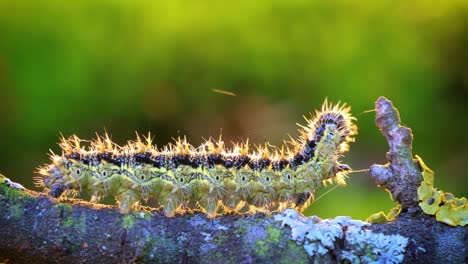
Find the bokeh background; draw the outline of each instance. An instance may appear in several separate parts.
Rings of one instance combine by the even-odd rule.
[[[208,1],[202,4],[191,1],[0,1],[0,172],[29,188],[34,188],[32,178],[35,167],[48,161],[47,150],[59,151],[57,144],[60,133],[89,138],[106,130],[120,145],[135,137],[135,130],[143,133],[152,132],[158,145],[162,145],[180,135],[187,135],[193,144],[198,144],[205,138],[222,136],[227,142],[250,138],[251,142],[279,144],[289,134],[296,136],[296,122],[303,122],[302,116],[320,107],[324,99],[348,102],[358,119],[359,134],[350,151],[342,160],[356,169],[364,169],[375,163],[385,163],[386,143],[374,124],[373,102],[382,95],[391,99],[401,112],[402,121],[414,131],[414,153],[419,154],[436,173],[436,186],[459,196],[467,196],[466,167],[468,160],[467,120],[468,84],[468,1],[439,1],[429,4],[425,1],[363,1],[356,3],[349,1],[274,1],[259,0],[232,2]],[[365,172],[350,174],[347,187],[337,187],[312,204],[307,213],[327,217],[346,214],[361,219],[379,210],[387,210],[394,206],[385,191],[376,187]],[[231,91],[235,96],[216,93],[214,89]],[[317,197],[332,188],[318,190]]]

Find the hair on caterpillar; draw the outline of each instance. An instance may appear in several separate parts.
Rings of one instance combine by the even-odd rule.
[[[342,186],[339,184],[337,185],[336,185],[331,188],[313,200],[312,199],[311,205],[319,200],[325,196],[329,193],[336,189],[337,187]],[[371,170],[369,169],[353,170],[351,169],[347,171],[347,174],[356,173],[364,172],[368,172]],[[325,182],[324,185],[326,185]]]
[[[291,138],[278,148],[269,144],[251,146],[248,139],[243,142],[233,142],[231,147],[227,147],[221,137],[214,139],[210,138],[197,147],[190,144],[185,136],[176,138],[171,143],[159,148],[154,144],[151,135],[141,137],[137,132],[135,140],[130,140],[121,147],[112,141],[107,133],[90,141],[83,140],[74,135],[66,138],[62,135],[59,144],[62,150],[62,155],[50,154],[51,163],[38,169],[39,176],[34,178],[36,185],[45,189],[51,196],[58,197],[72,195],[83,192],[91,194],[91,202],[98,202],[106,196],[115,197],[121,213],[127,213],[137,208],[142,200],[155,199],[162,205],[165,215],[171,217],[178,213],[194,210],[201,210],[211,218],[221,213],[232,212],[269,212],[286,208],[304,209],[311,201],[316,188],[328,182],[345,184],[346,173],[352,172],[348,166],[339,162],[357,133],[356,119],[350,113],[350,107],[343,103],[331,104],[326,99],[320,111],[316,111],[309,118],[305,117],[306,125],[300,125],[298,138]]]
[[[353,170],[348,171],[348,175],[350,173],[355,173],[366,172],[370,172],[370,171],[369,167],[368,169]]]

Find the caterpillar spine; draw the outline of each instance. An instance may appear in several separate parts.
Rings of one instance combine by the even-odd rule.
[[[162,205],[164,213],[167,217],[172,217],[176,214],[194,210],[202,210],[210,219],[221,213],[232,212],[269,212],[286,208],[295,208],[302,211],[312,201],[314,190],[324,182],[335,182],[343,185],[348,166],[338,162],[339,158],[347,151],[357,132],[357,128],[346,104],[332,105],[325,100],[322,108],[309,118],[305,117],[307,124],[300,127],[298,139],[292,138],[280,147],[273,147],[268,144],[256,146],[252,152],[249,141],[233,144],[232,148],[227,148],[221,138],[217,140],[210,138],[198,147],[193,146],[183,137],[159,149],[154,145],[150,134],[142,139],[137,133],[136,139],[122,146],[115,144],[106,134],[83,145],[85,141],[74,135],[68,138],[62,136],[60,144],[62,155],[51,154],[51,163],[39,168],[35,184],[54,197],[74,196],[78,193],[85,192],[91,194],[91,202],[97,203],[104,197],[110,196],[114,197],[121,213],[126,214],[137,208],[142,200],[155,199]]]

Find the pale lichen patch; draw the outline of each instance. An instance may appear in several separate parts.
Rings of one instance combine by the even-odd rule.
[[[353,220],[349,217],[339,216],[333,219],[327,219],[323,220],[315,216],[309,217],[305,217],[294,210],[288,209],[274,217],[275,221],[281,221],[283,226],[288,225],[291,229],[291,238],[299,244],[302,244],[306,252],[315,259],[327,261],[330,254],[335,256],[340,262],[347,261],[354,263],[400,263],[404,257],[405,248],[409,239],[399,235],[386,235],[379,233],[375,233],[367,229],[368,223],[357,220]],[[338,251],[337,248],[339,242],[342,245]]]

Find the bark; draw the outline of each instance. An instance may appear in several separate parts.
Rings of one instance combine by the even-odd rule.
[[[33,191],[18,189],[8,181],[0,185],[0,262],[17,263],[285,263],[344,262],[343,253],[347,245],[347,227],[343,227],[343,236],[324,248],[328,251],[319,256],[307,254],[304,240],[293,239],[291,224],[282,225],[278,218],[282,214],[227,215],[208,220],[202,213],[178,215],[174,218],[165,218],[161,212],[151,209],[127,215],[120,215],[117,209],[111,206],[97,205],[78,200],[60,201]],[[411,151],[412,137],[410,129],[400,125],[399,114],[390,101],[382,97],[376,103],[376,124],[389,143],[390,149],[387,154],[388,164],[371,166],[371,175],[377,184],[389,190],[395,200],[401,204],[403,209],[400,217],[390,223],[369,225],[364,228],[375,233],[396,234],[408,238],[403,263],[467,263],[468,227],[452,227],[436,221],[434,217],[425,214],[419,209],[416,191],[421,181],[420,167],[413,160]],[[318,218],[309,218],[304,220],[312,227]]]

